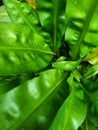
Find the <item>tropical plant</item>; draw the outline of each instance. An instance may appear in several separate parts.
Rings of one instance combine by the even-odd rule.
[[[25,0],[3,0],[4,5],[0,7],[0,130],[98,130],[98,1],[96,0]]]

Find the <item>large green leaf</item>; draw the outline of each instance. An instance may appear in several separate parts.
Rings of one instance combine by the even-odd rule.
[[[78,129],[83,122],[86,116],[87,109],[87,105],[81,100],[76,96],[74,92],[73,91],[65,101],[59,110],[49,130],[78,130]]]
[[[76,70],[74,70],[68,78],[67,81],[70,87],[70,90],[71,92],[67,99],[66,99],[61,107],[58,112],[49,130],[78,130],[79,126],[80,127],[84,120],[86,116],[87,112],[87,105],[84,100],[84,93],[82,89],[80,87],[80,81],[81,77],[80,73]]]
[[[33,79],[27,81],[6,93],[1,96],[0,97],[0,129],[7,130],[22,130],[20,129],[35,130],[37,129],[42,130],[47,130],[56,113],[66,96],[66,85],[64,80],[65,80],[67,75],[60,70],[52,69],[51,70],[45,71],[39,74],[39,76]],[[68,87],[67,90],[68,92]],[[63,85],[62,83],[63,81]]]
[[[66,10],[66,14],[67,24],[68,25],[66,31],[65,40],[69,43],[70,49],[70,54],[73,58],[74,59],[81,57],[83,57],[88,54],[88,53],[93,47],[98,46],[98,14],[98,8],[97,10],[98,5],[98,1],[96,0],[67,0]]]
[[[0,22],[10,22],[11,21],[4,6],[0,6]]]
[[[36,0],[36,2],[38,13],[40,18],[41,24],[49,33],[50,31],[53,41],[53,47],[55,51],[56,51],[59,46],[60,48],[61,43],[61,39],[65,32],[65,8],[66,0],[61,0],[63,1],[59,0]]]
[[[6,23],[7,24],[1,23],[0,24],[0,75],[13,74],[30,73],[41,70],[43,68],[47,66],[50,62],[54,54],[50,49],[48,45],[47,45],[42,37],[35,32],[34,32],[26,26],[18,24]]]
[[[35,9],[31,6],[24,0],[25,1],[21,0],[20,1],[16,0],[3,0],[4,2],[4,4],[9,15],[13,23],[25,24],[26,25],[34,31],[41,35],[42,36],[46,38],[44,39],[48,42],[46,43],[50,43],[51,42],[51,38],[49,34],[42,29],[40,24],[39,17]]]

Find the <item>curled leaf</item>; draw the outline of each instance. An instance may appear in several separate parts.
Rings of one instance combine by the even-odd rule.
[[[67,71],[71,71],[76,68],[77,68],[77,67],[79,64],[81,60],[76,60],[78,61],[59,61],[52,63],[52,65],[54,68],[61,69]]]

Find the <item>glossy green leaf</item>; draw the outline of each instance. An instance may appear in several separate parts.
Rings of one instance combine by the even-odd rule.
[[[87,79],[92,77],[98,74],[98,64],[96,64],[96,65],[89,67],[85,74],[84,73],[84,78]]]
[[[0,75],[22,74],[23,73],[30,73],[38,71],[47,66],[50,62],[54,54],[50,49],[48,45],[47,45],[42,37],[35,32],[34,32],[26,26],[25,26],[18,24],[13,24],[9,23],[3,24],[5,23],[0,23]],[[7,68],[6,66],[7,64]]]
[[[69,43],[70,49],[70,54],[73,59],[77,59],[77,58],[86,56],[91,50],[94,47],[98,46],[98,14],[98,8],[97,10],[98,5],[98,1],[96,0],[67,0],[66,11],[65,11],[67,22],[67,27],[65,35],[65,40]]]
[[[87,106],[84,102],[83,104],[83,101],[76,97],[75,93],[73,92],[72,92],[67,99],[66,99],[61,107],[58,112],[49,130],[78,130],[78,129],[83,122],[86,116],[87,110]]]
[[[51,38],[49,34],[43,30],[40,24],[39,16],[38,15],[36,11],[36,9],[35,11],[33,7],[32,9],[32,6],[25,1],[21,1],[21,0],[20,1],[16,0],[3,0],[4,2],[4,4],[9,15],[13,23],[23,24],[26,25],[34,31],[38,33],[40,35],[44,37],[48,44],[49,43],[51,42]]]
[[[4,6],[0,6],[0,22],[11,22],[11,21]]]
[[[9,15],[11,19],[14,23],[19,23],[28,25],[32,30],[36,31],[38,30],[35,30],[34,26],[35,24],[39,25],[38,16],[36,12],[32,7],[33,6],[30,6],[27,2],[23,1],[13,0],[4,0],[4,4]]]
[[[53,119],[55,116],[60,107],[64,100],[68,95],[69,93],[68,84],[66,82],[66,75],[65,73],[65,78],[62,83],[61,81],[59,85],[58,83],[58,86],[55,91],[50,95],[52,96],[49,96],[46,102],[44,102],[38,110],[37,112],[36,110],[35,114],[33,113],[30,118],[30,115],[27,120],[23,123],[23,128],[29,129],[30,130],[34,129],[35,130],[39,129],[42,130],[48,130],[53,120]],[[35,117],[35,121],[34,119]]]
[[[51,70],[45,71],[39,74],[39,76],[33,79],[27,81],[13,89],[6,93],[1,96],[0,97],[0,129],[7,130],[21,130],[22,128],[32,130],[36,130],[37,128],[41,130],[46,130],[47,126],[49,126],[56,112],[62,103],[62,102],[66,96],[65,92],[66,84],[63,86],[62,85],[63,80],[65,79],[67,75],[62,72],[64,71],[53,69]]]
[[[3,0],[4,6],[0,7],[0,130],[98,130],[98,64],[98,23],[98,4],[97,0],[30,0]]]
[[[88,61],[90,64],[94,65],[98,63],[98,47],[95,48],[91,51],[92,52],[88,54],[83,60],[84,61]]]
[[[65,26],[66,28],[65,19],[65,10],[66,0],[61,0],[63,1],[59,0],[36,0],[37,9],[40,19],[42,27],[46,30],[51,33],[53,45],[54,50],[56,51],[58,47],[60,47],[62,43],[61,44],[61,39],[65,32]]]
[[[59,110],[52,124],[52,125],[49,130],[62,130],[60,129],[65,130],[78,130],[78,129],[81,125],[86,117],[87,111],[87,106],[85,102],[84,101],[84,93],[82,89],[81,91],[80,84],[81,74],[76,70],[74,70],[68,78],[67,81],[70,87],[71,94],[68,97],[64,102],[60,109]]]
[[[61,69],[67,71],[71,71],[75,69],[76,67],[77,69],[78,64],[79,66],[80,60],[77,61],[58,61],[53,63],[52,65],[54,68]]]

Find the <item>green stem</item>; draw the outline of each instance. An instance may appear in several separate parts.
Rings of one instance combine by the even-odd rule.
[[[54,28],[53,36],[54,50],[55,53],[57,50],[57,19],[58,9],[58,5],[59,1],[58,3],[57,0],[54,1],[55,3],[53,14],[53,30]]]

